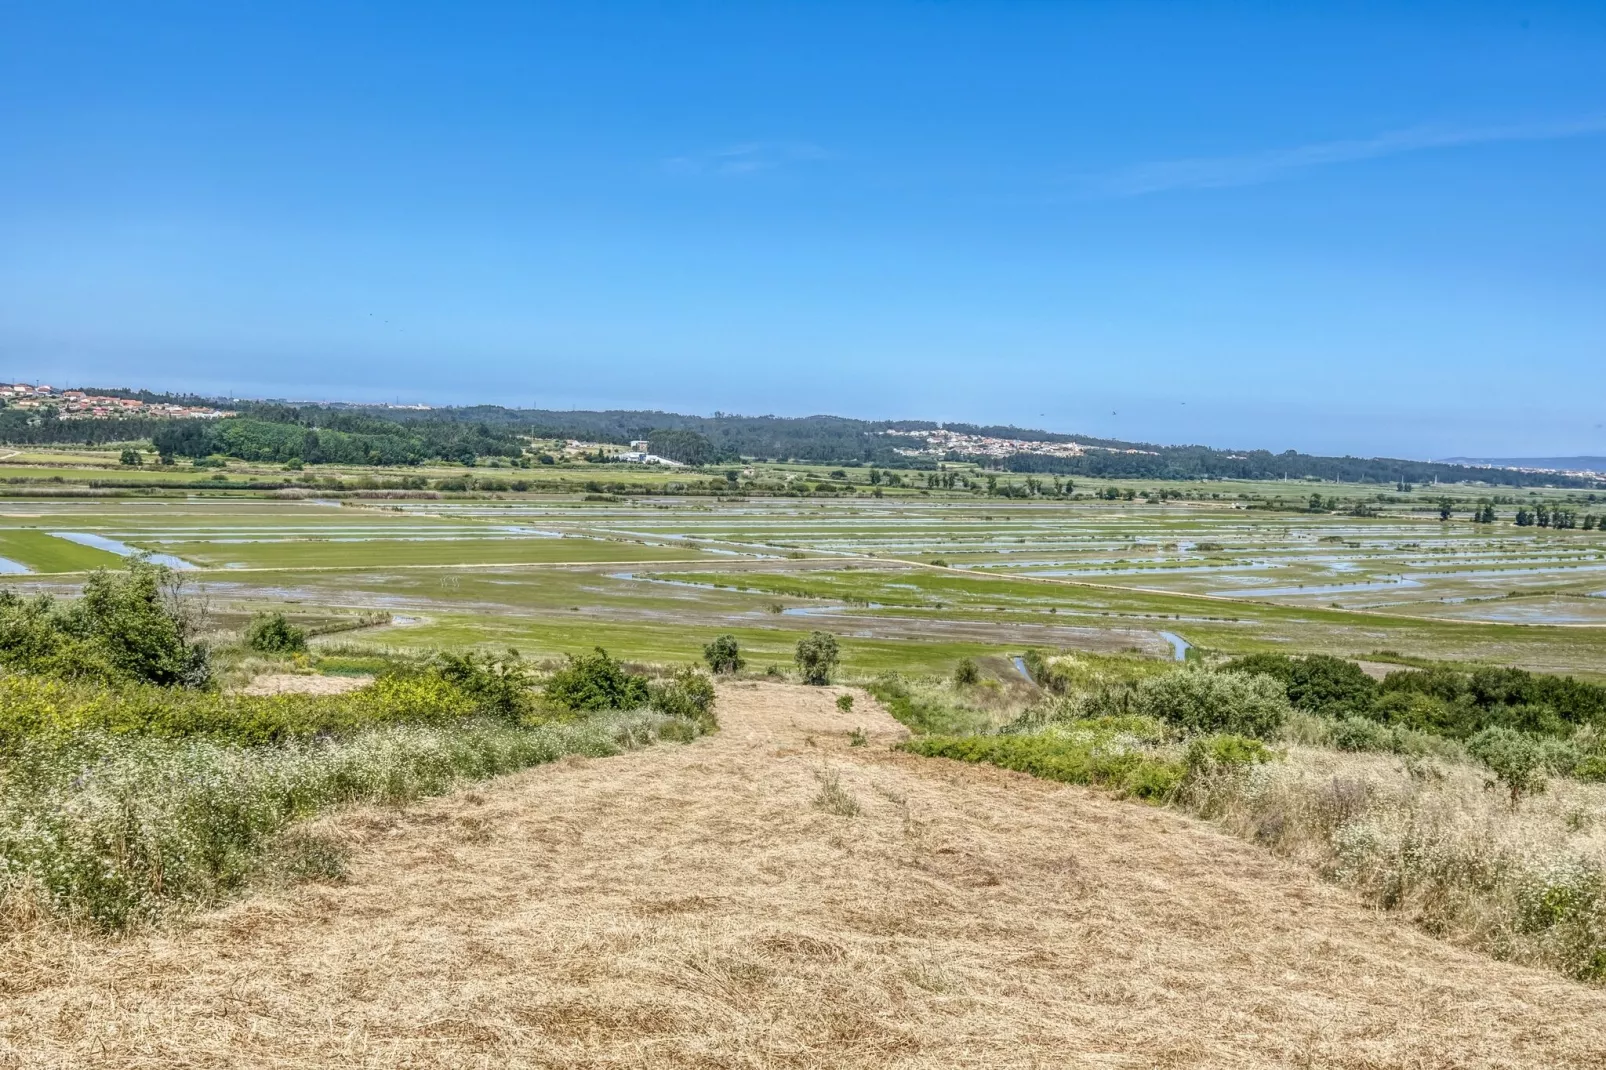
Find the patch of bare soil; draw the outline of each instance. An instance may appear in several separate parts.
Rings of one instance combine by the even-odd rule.
[[[1346,892],[1187,817],[997,770],[905,756],[888,747],[903,731],[861,692],[851,713],[834,708],[835,689],[739,684],[722,686],[720,734],[610,759],[556,763],[401,812],[365,808],[319,823],[355,850],[345,885],[306,885],[208,915],[187,931],[110,940],[31,929],[0,943],[0,1063],[47,1067],[967,1067],[1598,1067],[1606,1065],[1606,993],[1461,951],[1361,906]]]
[[[259,675],[239,690],[239,694],[260,696],[286,694],[332,695],[344,693],[358,689],[372,683],[372,676],[330,676],[311,674],[280,673]]]

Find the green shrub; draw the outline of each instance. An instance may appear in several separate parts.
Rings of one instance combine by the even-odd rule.
[[[1137,686],[1132,703],[1137,713],[1164,721],[1191,734],[1221,732],[1260,738],[1273,738],[1288,715],[1290,707],[1280,682],[1266,675],[1231,672],[1214,672],[1190,668],[1144,679]]]
[[[649,702],[652,709],[662,713],[697,723],[703,731],[712,731],[717,725],[713,712],[716,699],[716,691],[709,677],[688,665],[679,670],[668,683],[649,685]]]
[[[1364,712],[1370,710],[1378,689],[1378,684],[1355,663],[1327,655],[1314,654],[1297,657],[1272,653],[1250,655],[1233,660],[1222,667],[1223,671],[1265,674],[1279,680],[1284,686],[1288,700],[1297,709],[1337,716],[1350,712]]]
[[[10,590],[0,591],[0,665],[16,670],[60,677],[140,681],[166,686],[205,687],[212,677],[207,650],[192,640],[199,623],[191,603],[184,597],[181,577],[168,568],[134,558],[123,571],[98,570],[90,574],[78,599],[62,605],[46,594],[27,600]]]
[[[1276,756],[1261,740],[1228,734],[1195,737],[1189,744],[1185,761],[1190,772],[1210,774],[1238,773],[1254,765],[1271,761]]]
[[[1338,749],[1349,751],[1391,751],[1395,749],[1395,734],[1393,729],[1376,721],[1364,717],[1352,716],[1335,720],[1332,724],[1331,744]]]
[[[794,658],[805,684],[823,686],[828,684],[839,660],[839,651],[836,639],[831,633],[816,630],[798,642]]]
[[[460,654],[444,652],[437,655],[430,667],[437,676],[458,688],[472,700],[480,713],[515,722],[529,714],[533,706],[532,697],[533,679],[530,672],[516,651],[510,650],[502,657],[471,652]]]
[[[1517,805],[1522,795],[1542,792],[1546,785],[1546,752],[1536,739],[1519,731],[1498,726],[1485,729],[1466,743],[1468,752],[1487,766],[1507,789],[1513,806]]]
[[[553,673],[545,683],[544,694],[549,703],[568,710],[585,711],[609,709],[634,709],[647,705],[650,696],[647,677],[627,671],[598,646],[591,654],[570,656],[566,665]]]
[[[837,709],[843,713],[851,712],[854,706],[854,696],[848,693],[844,693],[837,696],[835,703]]]
[[[305,630],[290,624],[282,613],[259,614],[254,617],[246,633],[246,646],[255,651],[271,654],[292,654],[304,652],[307,647],[307,635]]]
[[[738,641],[734,635],[726,634],[717,637],[703,648],[703,656],[711,672],[716,674],[725,673],[736,673],[744,667],[745,661],[741,656]]]
[[[970,658],[966,657],[961,659],[956,666],[953,675],[953,681],[956,687],[966,687],[973,686],[980,681],[980,672],[976,662]]]

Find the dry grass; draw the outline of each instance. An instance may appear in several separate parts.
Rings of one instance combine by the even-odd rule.
[[[1511,1067],[1606,1066],[1606,992],[1464,952],[1360,906],[1352,895],[1197,820],[994,769],[918,758],[887,749],[900,730],[862,693],[851,715],[835,710],[835,690],[739,683],[722,689],[722,733],[686,746],[547,766],[402,812],[365,808],[321,822],[316,831],[352,849],[345,884],[311,884],[237,904],[181,932],[108,940],[19,927],[0,946],[0,1061],[29,1066],[342,1067]],[[814,806],[824,762],[861,809],[850,821]],[[870,746],[848,747],[849,731],[868,730]]]
[[[326,676],[307,673],[302,674],[281,672],[261,674],[255,677],[245,686],[239,689],[240,694],[250,695],[305,694],[325,695],[339,694],[358,689],[374,682],[371,676]]]
[[[1514,961],[1551,967],[1581,978],[1606,981],[1606,962],[1602,961],[1601,873],[1606,872],[1606,785],[1554,777],[1543,793],[1525,798],[1516,808],[1486,770],[1468,764],[1295,746],[1285,760],[1256,767],[1249,775],[1191,784],[1183,802],[1237,834],[1304,863],[1358,890],[1367,901],[1396,911],[1442,937]]]

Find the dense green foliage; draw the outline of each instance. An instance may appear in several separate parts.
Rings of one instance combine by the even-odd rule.
[[[511,430],[449,420],[413,420],[405,424],[368,413],[311,406],[298,408],[279,405],[253,405],[237,417],[213,421],[175,420],[155,428],[151,440],[163,456],[202,457],[217,454],[248,461],[287,463],[332,463],[362,465],[412,465],[436,459],[473,463],[477,456],[520,457],[524,445]]]
[[[1189,733],[1228,733],[1257,738],[1271,738],[1279,731],[1289,712],[1289,704],[1282,687],[1274,680],[1259,674],[1186,669],[1143,679],[1137,684],[1133,704],[1135,711]]]
[[[1295,708],[1334,717],[1361,716],[1386,724],[1465,740],[1490,727],[1507,727],[1531,733],[1562,737],[1585,725],[1606,728],[1606,686],[1514,668],[1484,668],[1468,671],[1440,668],[1392,671],[1382,682],[1372,680],[1353,663],[1321,655],[1294,657],[1278,654],[1256,654],[1227,663],[1227,670],[1262,674],[1282,681]]]
[[[1374,701],[1377,683],[1355,663],[1331,656],[1318,654],[1295,657],[1279,654],[1255,654],[1233,660],[1224,666],[1225,671],[1263,674],[1276,678],[1284,685],[1289,700],[1296,708],[1331,716],[1340,716],[1369,709]]]
[[[245,643],[248,648],[261,653],[276,654],[294,654],[304,652],[307,648],[307,635],[304,629],[291,625],[282,613],[263,613],[255,616],[245,634]]]
[[[734,635],[723,634],[704,646],[703,657],[712,673],[738,673],[746,664],[741,655],[738,641]]]
[[[48,406],[42,409],[28,410],[11,407],[0,407],[0,442],[16,445],[41,445],[80,444],[94,446],[145,439],[172,422],[165,419],[141,417],[126,417],[86,420],[64,420],[57,418],[54,409]]]
[[[482,713],[516,723],[533,711],[532,693],[533,677],[516,652],[510,650],[504,658],[489,654],[440,652],[429,666],[432,672],[464,693]]]
[[[166,686],[204,687],[211,679],[206,649],[192,640],[197,626],[190,608],[181,595],[181,579],[167,568],[136,559],[123,571],[97,570],[86,580],[81,597],[65,604],[46,594],[27,599],[8,589],[0,591],[0,666],[10,670],[70,678],[137,681]]]
[[[804,683],[814,685],[828,685],[839,661],[839,649],[835,637],[829,633],[817,630],[799,640],[793,657],[800,671]]]
[[[551,674],[544,685],[544,697],[553,705],[567,710],[588,711],[611,709],[634,709],[646,705],[649,699],[649,683],[646,676],[630,672],[598,646],[591,654],[570,655],[565,665]]]

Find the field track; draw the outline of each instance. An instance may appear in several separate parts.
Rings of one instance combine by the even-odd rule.
[[[318,824],[353,848],[348,881],[259,896],[206,916],[186,930],[114,941],[38,927],[0,938],[0,1065],[157,1067],[1412,1067],[1606,1067],[1606,992],[1460,951],[1360,906],[1346,893],[1194,819],[996,770],[907,757],[887,749],[902,730],[860,693],[854,713],[838,713],[833,690],[739,683],[722,689],[718,736],[607,759],[558,763],[400,812],[363,808]],[[856,817],[826,811],[813,801],[833,774],[862,809]],[[848,746],[853,727],[868,729],[868,746]]]

